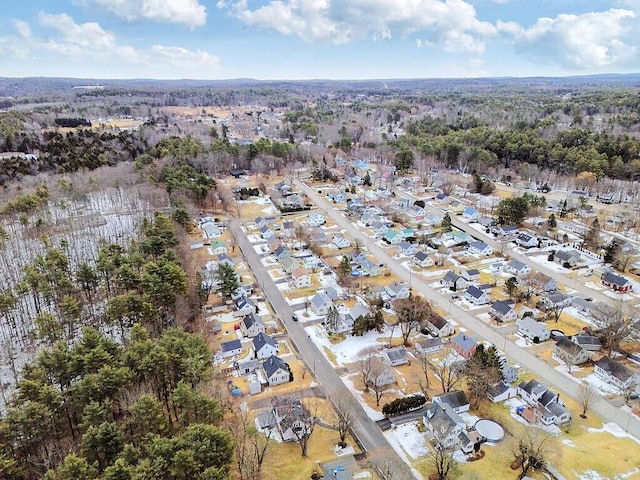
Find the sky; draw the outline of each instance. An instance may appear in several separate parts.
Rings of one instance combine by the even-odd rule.
[[[359,79],[564,76],[603,73],[635,73],[640,71],[640,0],[3,0],[0,18],[0,77],[27,77],[34,76],[123,79],[136,78],[175,79]]]

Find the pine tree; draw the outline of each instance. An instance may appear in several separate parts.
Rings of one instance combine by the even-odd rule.
[[[448,213],[445,213],[440,225],[442,231],[445,232],[449,232],[453,229],[452,228],[451,218]]]
[[[229,299],[236,293],[240,286],[237,274],[232,266],[226,263],[220,263],[215,273],[215,278],[218,283],[220,295],[225,299]]]
[[[557,227],[557,221],[555,215],[552,213],[549,218],[547,222],[548,228],[551,229],[556,229]]]

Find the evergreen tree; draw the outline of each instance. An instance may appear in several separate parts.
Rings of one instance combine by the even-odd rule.
[[[556,214],[551,213],[550,217],[548,218],[547,225],[549,229],[556,229],[557,227],[557,221],[555,215]]]
[[[349,259],[347,255],[343,255],[337,270],[338,280],[341,285],[346,284],[351,274],[352,268]]]
[[[368,171],[367,171],[365,176],[363,180],[363,185],[369,187],[373,186],[372,185],[372,183],[370,175]]]
[[[221,296],[225,299],[230,299],[238,290],[240,286],[238,276],[233,266],[226,263],[220,263],[215,273],[215,278],[218,283],[218,288]]]
[[[452,225],[451,218],[448,212],[446,212],[441,222],[440,226],[442,231],[445,232],[450,232],[452,229]]]

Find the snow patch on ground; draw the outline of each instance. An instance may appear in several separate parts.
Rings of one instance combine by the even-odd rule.
[[[592,433],[601,432],[605,432],[619,438],[628,438],[640,444],[640,439],[638,439],[626,432],[623,428],[618,425],[614,423],[605,423],[601,429],[589,428],[587,430]]]
[[[408,457],[415,459],[423,457],[429,453],[429,448],[425,439],[425,435],[418,431],[418,422],[410,422],[394,427],[383,434],[397,453],[402,457],[406,459]]]
[[[358,400],[366,414],[371,420],[376,421],[385,418],[382,413],[368,406],[362,397],[362,392],[355,388],[355,386],[348,375],[347,377],[342,377],[343,382],[352,393]]]

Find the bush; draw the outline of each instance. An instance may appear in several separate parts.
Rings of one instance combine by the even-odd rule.
[[[421,408],[426,402],[426,398],[421,394],[415,395],[397,399],[384,405],[382,411],[386,416],[392,416],[401,414]]]

